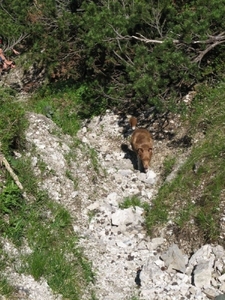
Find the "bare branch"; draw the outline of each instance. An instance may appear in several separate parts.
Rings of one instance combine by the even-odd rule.
[[[144,19],[145,23],[149,25],[151,27],[157,30],[158,34],[159,34],[160,38],[163,38],[163,29],[166,22],[166,19],[161,23],[162,9],[159,8],[159,0],[158,2],[158,7],[156,8],[154,8],[152,4],[152,12],[153,18],[152,22],[150,22]]]
[[[138,36],[131,35],[133,36],[131,37],[137,40],[141,41],[145,43],[152,43],[161,44],[165,42],[165,40],[161,40],[149,39],[142,35],[143,34],[137,33]],[[176,44],[180,42],[180,41],[175,39],[171,41],[174,42],[172,43]]]
[[[129,62],[124,59],[117,53],[115,52],[117,51],[113,51],[114,54],[121,60],[127,64],[131,65],[132,64],[133,66],[133,62],[129,59]]]
[[[193,60],[194,64],[195,63],[201,62],[202,58],[210,51],[217,46],[225,42],[225,32],[222,32],[216,35],[209,35],[209,38],[205,40],[199,40],[193,41],[189,44],[204,44],[208,45],[204,51],[199,52],[199,53]],[[165,40],[151,39],[147,38],[138,32],[136,35],[128,36],[123,36],[111,25],[110,25],[116,34],[116,38],[112,38],[108,40],[117,40],[120,49],[121,51],[121,47],[119,41],[120,40],[128,40],[132,39],[132,38],[145,43],[148,44],[148,43],[157,44],[161,44],[165,42]],[[177,47],[181,46],[182,45],[186,45],[181,41],[173,38],[172,42],[177,45]],[[120,59],[124,61],[124,59],[115,52],[114,52]],[[185,46],[190,48],[187,49],[191,49],[189,45]],[[132,62],[129,58],[129,62],[132,63]],[[193,48],[192,51],[194,50]]]
[[[210,51],[217,46],[225,42],[225,32],[222,32],[216,35],[208,35],[208,39],[204,40],[194,40],[187,44],[180,40],[176,39],[172,39],[172,43],[177,45],[175,46],[184,48],[186,47],[188,51],[197,52],[197,56],[193,59],[193,63],[197,63],[201,62],[202,58]],[[160,39],[150,39],[146,37],[140,33],[136,33],[136,35],[128,36],[124,36],[116,29],[110,23],[109,25],[113,30],[116,35],[116,38],[107,38],[107,42],[113,41],[117,41],[120,51],[122,52],[120,41],[122,40],[126,40],[128,41],[132,39],[142,42],[146,44],[163,44],[166,39],[162,39],[163,35],[162,34],[162,30],[164,23],[161,27],[159,21],[161,17],[161,12],[158,10],[153,10],[153,14],[155,18],[155,23],[146,23],[150,26],[155,28],[158,32],[160,36]],[[191,45],[195,45],[198,44],[206,44],[206,49],[202,51],[193,48]],[[134,65],[131,59],[127,56],[128,61],[127,61],[114,51],[114,54],[120,59],[125,62]]]
[[[105,93],[102,87],[103,86],[99,86],[99,91],[103,97],[104,96],[107,100],[108,99],[116,101],[125,102],[125,99],[123,98],[116,98],[109,95]]]
[[[224,40],[225,38],[225,32],[223,32],[217,35],[211,36],[213,35],[208,35],[209,37],[209,39],[201,41],[194,41],[191,43],[196,44],[207,44],[215,42]]]
[[[131,36],[124,36],[119,33],[118,30],[117,30],[112,26],[114,25],[109,24],[109,25],[113,30],[116,34],[116,38],[112,38],[112,40],[116,40],[114,39],[119,40],[117,39],[126,40],[130,40],[131,38]]]
[[[224,43],[225,41],[225,32],[223,32],[219,34],[214,36],[210,35],[209,34],[209,39],[208,39],[204,41],[195,41],[192,43],[197,44],[209,44],[206,48],[206,49],[200,52],[198,56],[193,59],[193,62],[196,63],[200,63],[203,57],[210,51],[218,45]]]
[[[165,41],[157,40],[147,39],[147,38],[140,34],[137,34],[141,37],[135,36],[134,35],[131,37],[137,40],[141,41],[145,43],[156,43],[161,44]]]
[[[0,6],[4,11],[6,14],[7,16],[8,14],[8,18],[9,16],[12,20],[16,21],[14,17],[6,10],[2,4],[1,2]]]
[[[70,1],[68,0],[56,0],[56,4],[54,5],[56,5],[57,15],[58,17],[63,15],[64,10],[65,11],[69,12],[70,11],[69,8]]]
[[[199,52],[201,53],[192,61],[195,63],[201,62],[202,58],[210,51],[215,47],[220,44],[224,43],[225,41],[225,40],[223,41],[219,41],[214,43],[209,46],[203,51]]]
[[[7,41],[7,45],[3,47],[5,48],[3,49],[4,51],[11,50],[18,44],[22,42],[22,40],[26,39],[29,35],[30,34],[21,34],[19,38],[15,39],[15,38],[10,39]]]

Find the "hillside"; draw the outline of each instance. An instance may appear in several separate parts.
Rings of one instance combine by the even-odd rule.
[[[25,145],[22,150],[15,149],[8,158],[24,187],[22,194],[16,188],[3,166],[1,170],[2,211],[1,240],[2,267],[4,271],[1,279],[2,295],[9,299],[121,299],[212,299],[225,292],[224,265],[224,146],[224,83],[220,84],[214,88],[205,87],[198,89],[195,98],[187,104],[186,117],[175,114],[155,115],[152,110],[144,111],[139,117],[139,124],[148,128],[152,132],[154,139],[154,154],[150,170],[146,175],[135,169],[135,159],[130,149],[129,136],[128,116],[108,111],[104,115],[84,120],[75,136],[66,134],[54,121],[56,110],[51,115],[51,107],[38,114],[30,109],[33,105],[32,99],[21,98],[21,94],[7,98],[9,110],[16,105],[22,106],[26,112],[24,117],[28,122],[25,132]],[[57,123],[65,126],[64,120],[56,119]],[[17,72],[9,74],[16,80]],[[12,288],[9,293],[5,279]],[[49,98],[43,100],[47,108]],[[10,78],[5,78],[4,85]],[[66,96],[65,92],[63,96],[66,103]],[[6,96],[2,100],[5,104]]]

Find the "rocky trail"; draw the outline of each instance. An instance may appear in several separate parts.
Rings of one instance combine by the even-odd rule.
[[[126,119],[122,120],[120,116],[108,112],[103,116],[94,118],[84,124],[78,134],[79,141],[75,146],[70,136],[63,135],[50,118],[30,112],[28,116],[30,125],[26,133],[27,144],[30,149],[26,155],[32,158],[33,167],[37,177],[40,173],[38,162],[43,161],[46,165],[46,172],[43,180],[40,184],[40,188],[48,191],[49,197],[67,207],[74,219],[74,230],[80,237],[80,244],[89,260],[93,262],[93,268],[96,274],[96,281],[93,286],[98,300],[124,300],[139,299],[143,300],[172,299],[221,299],[218,295],[225,293],[225,276],[222,272],[225,268],[225,251],[221,246],[205,245],[191,254],[177,244],[172,232],[161,231],[151,238],[146,234],[144,223],[144,210],[139,207],[120,208],[120,204],[128,197],[137,196],[144,202],[151,203],[163,181],[163,161],[168,156],[174,155],[179,157],[177,166],[166,180],[171,180],[188,155],[191,147],[169,147],[171,140],[156,138],[156,122],[149,127],[155,137],[154,152],[151,168],[147,174],[139,172],[135,167],[135,161],[129,143],[129,132]],[[180,140],[185,134],[178,121],[171,120],[163,131],[177,132],[176,139]],[[29,299],[44,300],[52,299],[47,292],[43,295],[44,288],[42,294],[34,296],[30,293]],[[68,169],[76,183],[65,175]],[[27,286],[25,277],[18,285]],[[88,299],[88,290],[83,299]],[[35,153],[31,150],[35,145]]]

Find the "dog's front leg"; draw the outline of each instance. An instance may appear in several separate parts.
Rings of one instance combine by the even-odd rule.
[[[141,171],[142,167],[142,163],[140,158],[138,154],[137,156],[138,168],[139,171]]]

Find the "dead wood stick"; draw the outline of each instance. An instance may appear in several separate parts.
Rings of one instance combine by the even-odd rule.
[[[18,187],[22,190],[23,190],[23,187],[19,180],[17,175],[14,172],[10,166],[8,162],[4,156],[0,153],[0,164],[3,163],[5,167],[10,174],[13,179]]]

